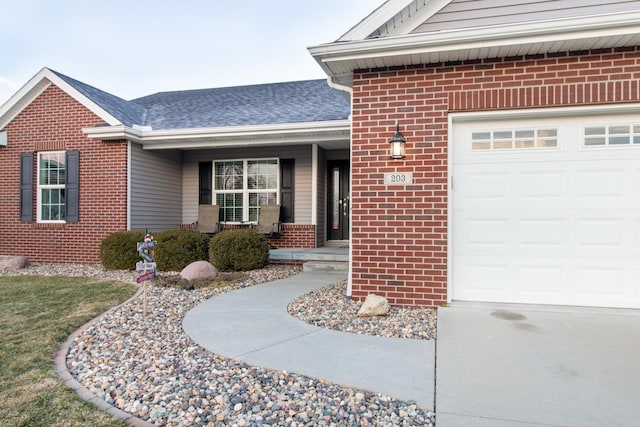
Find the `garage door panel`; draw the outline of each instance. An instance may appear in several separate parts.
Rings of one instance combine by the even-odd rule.
[[[558,204],[567,197],[567,173],[559,170],[539,170],[537,171],[521,171],[518,175],[518,185],[519,201],[527,203],[544,203],[554,201]]]
[[[577,238],[576,245],[576,249],[581,250],[594,250],[598,251],[602,250],[615,249],[624,250],[625,221],[621,218],[578,218],[576,221],[576,234]]]
[[[505,203],[508,201],[510,192],[509,185],[512,179],[507,171],[489,171],[471,168],[465,171],[465,175],[461,181],[462,184],[459,189],[461,195],[469,204],[483,205],[488,202],[495,203]]]
[[[508,241],[511,234],[509,220],[505,217],[496,217],[492,215],[483,215],[480,213],[473,213],[460,218],[461,233],[457,234],[458,239],[457,243],[461,251],[474,251],[488,249],[507,251],[513,245]]]
[[[569,248],[573,254],[583,257],[618,259],[623,259],[627,262],[632,259],[640,260],[640,245],[637,244],[640,237],[640,218],[638,212],[628,209],[622,210],[594,209],[587,215],[578,209],[573,223],[575,244]]]
[[[532,259],[517,268],[517,275],[515,283],[518,289],[517,294],[521,296],[522,300],[529,300],[542,301],[550,299],[548,298],[558,299],[562,298],[566,292],[564,288],[567,282],[567,272],[565,267],[561,265],[550,265],[547,259],[542,262],[536,262]]]
[[[459,256],[456,281],[465,285],[454,288],[453,299],[462,300],[495,301],[524,302],[537,303],[543,303],[551,298],[557,301],[565,301],[567,279],[571,271],[560,261],[550,262],[548,258],[537,259],[531,258],[524,261],[520,257],[508,256],[500,257],[471,256]]]
[[[529,219],[525,218],[518,221],[518,250],[524,250],[531,249],[535,251],[543,251],[552,249],[561,250],[566,246],[567,221],[562,218],[537,217]]]
[[[513,163],[510,171],[500,169],[506,166],[494,166],[491,171],[482,172],[482,168],[488,169],[487,165],[458,167],[456,173],[454,197],[454,205],[459,209],[476,208],[484,208],[488,202],[495,203],[495,208],[521,207],[535,207],[540,205],[573,208],[592,208],[600,205],[610,207],[640,209],[640,174],[632,169],[621,171],[586,169],[579,170],[577,164],[567,164],[564,171],[556,169],[536,170],[536,165],[517,163]]]
[[[625,216],[608,216],[613,212],[603,209],[597,209],[587,213],[580,209],[565,210],[556,208],[542,209],[506,209],[499,212],[470,210],[456,212],[456,230],[453,241],[456,254],[470,254],[480,251],[490,251],[495,255],[507,255],[528,256],[541,255],[551,257],[562,257],[572,254],[583,257],[640,258],[640,219],[634,211],[628,209]]]
[[[576,297],[583,300],[589,300],[593,298],[602,297],[620,296],[623,292],[622,291],[624,283],[624,268],[606,263],[600,263],[601,265],[588,264],[590,265],[582,264],[577,266],[576,271],[575,289]]]
[[[453,133],[456,141],[452,151],[453,188],[449,198],[453,216],[451,273],[453,279],[451,293],[452,299],[524,303],[623,307],[640,308],[640,145],[588,147],[583,143],[581,131],[585,121],[610,120],[624,121],[625,117],[568,117],[515,121],[454,123]],[[479,150],[473,151],[471,134],[486,129],[520,129],[523,126],[558,128],[557,147],[522,150],[515,145],[509,150],[493,144],[478,145]],[[639,122],[638,116],[630,116],[625,119],[634,123]]]
[[[511,277],[508,267],[505,263],[499,263],[485,257],[461,256],[459,261],[461,265],[458,272],[460,281],[465,284],[464,289],[460,288],[455,299],[491,301],[494,298],[500,298],[504,295],[510,292],[508,285]]]
[[[503,257],[500,263],[490,257],[474,256],[460,257],[457,282],[465,285],[454,288],[453,299],[460,300],[469,300],[540,304],[628,307],[638,306],[640,302],[635,278],[639,277],[640,268],[628,269],[622,262],[610,262],[603,260],[568,257],[553,260],[543,257],[539,258],[531,257],[524,259],[517,257]]]
[[[640,270],[627,263],[620,261],[592,260],[591,264],[581,259],[576,268],[575,292],[572,304],[590,306],[631,307],[640,307],[640,299],[638,291],[638,277]]]
[[[576,189],[575,193],[577,202],[581,202],[589,206],[593,206],[597,203],[615,203],[620,206],[624,205],[625,197],[625,190],[628,189],[627,182],[631,182],[632,175],[629,171],[613,170],[592,169],[590,170],[580,170],[576,171]]]

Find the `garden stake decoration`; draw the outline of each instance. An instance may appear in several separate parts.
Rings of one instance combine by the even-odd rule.
[[[149,233],[146,233],[143,242],[136,243],[139,256],[144,260],[136,263],[136,271],[143,271],[143,274],[136,278],[136,282],[139,283],[143,282],[143,313],[145,318],[147,315],[147,294],[146,281],[156,276],[156,265],[153,252],[157,244],[157,241],[153,240],[153,236]]]

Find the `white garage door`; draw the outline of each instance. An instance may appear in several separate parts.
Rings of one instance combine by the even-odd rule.
[[[454,121],[452,144],[452,275],[451,296],[455,300],[640,308],[640,114],[630,115],[593,115],[525,120]]]

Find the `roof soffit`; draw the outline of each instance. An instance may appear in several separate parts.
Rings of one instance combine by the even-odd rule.
[[[0,108],[0,129],[4,128],[9,123],[29,105],[52,84],[58,87],[89,110],[91,111],[111,126],[121,124],[118,120],[73,87],[53,72],[47,68],[43,68],[23,86],[4,104]]]
[[[636,44],[640,42],[640,10],[630,12],[605,14],[594,16],[575,17],[525,23],[507,24],[496,27],[467,28],[429,33],[416,33],[362,40],[345,41],[320,45],[308,49],[326,73],[338,83],[349,86],[352,84],[352,72],[357,69],[378,68],[437,62],[457,61],[461,60],[551,52],[555,49],[578,50]]]
[[[228,127],[161,130],[148,130],[137,128],[131,128],[121,125],[84,128],[82,132],[92,139],[97,139],[105,141],[126,139],[143,145],[144,149],[183,149],[220,148],[274,145],[295,145],[316,143],[329,148],[341,148],[348,147],[350,135],[350,120],[337,120],[324,122],[293,123],[270,125],[259,125]]]

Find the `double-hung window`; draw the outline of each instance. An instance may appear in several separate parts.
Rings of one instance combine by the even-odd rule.
[[[79,151],[52,151],[51,152],[21,153],[20,158],[20,220],[26,222],[32,222],[34,217],[34,209],[37,222],[46,223],[67,223],[79,221]],[[34,198],[37,204],[35,210],[33,206]]]
[[[253,222],[258,220],[259,208],[262,205],[278,203],[279,175],[279,160],[275,159],[268,159],[214,161],[214,187],[215,203],[220,206],[221,220],[227,222]]]
[[[64,222],[66,216],[65,205],[66,190],[65,186],[66,182],[66,157],[65,152],[43,152],[38,154],[38,191],[37,189],[38,222]]]

